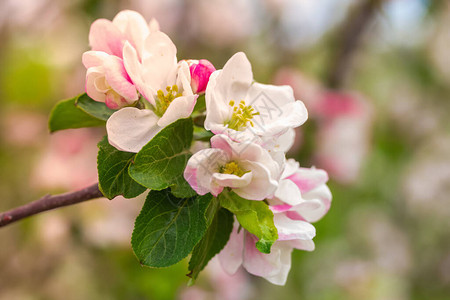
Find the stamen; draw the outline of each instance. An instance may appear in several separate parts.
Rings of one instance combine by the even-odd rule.
[[[182,93],[179,93],[178,86],[176,85],[172,85],[174,86],[167,86],[166,89],[167,93],[165,94],[163,90],[158,90],[157,93],[155,101],[156,102],[155,113],[159,116],[161,117],[165,112],[173,100],[178,97],[182,96]]]
[[[232,174],[241,177],[246,173],[248,172],[243,170],[242,169],[236,162],[232,161],[229,162],[220,168],[220,173],[225,174]]]
[[[254,124],[252,120],[254,117],[260,114],[259,112],[255,112],[254,108],[251,105],[247,106],[244,100],[240,100],[239,105],[235,105],[234,99],[229,102],[229,106],[233,107],[233,113],[231,119],[227,122],[228,128],[233,129],[238,131],[246,128],[249,123],[253,128]]]

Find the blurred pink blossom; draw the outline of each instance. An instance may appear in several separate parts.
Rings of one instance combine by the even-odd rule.
[[[183,289],[180,294],[179,299],[184,300],[198,299],[219,300],[241,300],[248,299],[253,293],[252,286],[250,283],[250,279],[242,269],[240,269],[233,275],[229,275],[223,270],[217,257],[214,257],[208,264],[200,276],[206,279],[208,283],[212,288],[212,290],[202,289],[199,285]]]
[[[343,183],[351,183],[357,180],[362,165],[369,151],[374,109],[365,97],[355,92],[344,92],[327,90],[314,80],[294,69],[284,68],[277,73],[274,80],[277,84],[290,84],[294,90],[295,98],[303,100],[308,110],[310,119],[317,121],[317,146],[314,159],[318,167],[327,170],[331,178]]]
[[[96,132],[89,129],[77,129],[75,130],[67,130],[54,133],[50,139],[31,175],[31,185],[36,188],[48,190],[55,189],[73,190],[85,187],[97,181],[97,149],[96,145],[102,136]]]
[[[47,131],[46,120],[45,116],[35,113],[23,111],[13,111],[6,114],[2,120],[2,138],[7,143],[13,146],[33,146],[41,143],[43,138]]]

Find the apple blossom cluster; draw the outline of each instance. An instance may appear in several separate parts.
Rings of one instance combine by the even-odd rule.
[[[295,141],[295,129],[307,120],[308,114],[303,102],[295,99],[291,87],[262,84],[254,81],[251,64],[243,52],[235,53],[219,71],[206,59],[178,59],[176,47],[170,38],[160,30],[158,22],[153,19],[148,24],[138,12],[122,10],[112,21],[100,19],[92,24],[89,35],[91,50],[84,53],[82,59],[86,70],[86,93],[56,106],[50,120],[50,130],[106,125],[107,136],[99,143],[98,168],[100,190],[110,200],[119,194],[130,199],[150,189],[141,214],[137,217],[132,238],[133,249],[141,264],[153,267],[163,267],[176,263],[190,254],[189,276],[194,280],[210,259],[217,254],[225,271],[233,275],[241,265],[251,274],[263,277],[276,285],[284,285],[291,265],[291,253],[293,249],[314,251],[315,227],[311,224],[324,216],[329,209],[332,197],[327,185],[328,175],[324,170],[300,167],[298,162],[286,158],[286,153]]]

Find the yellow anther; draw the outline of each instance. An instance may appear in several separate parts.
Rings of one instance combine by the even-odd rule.
[[[232,161],[229,162],[220,168],[220,173],[225,174],[230,174],[235,175],[241,177],[247,172],[243,170],[240,167],[236,162]]]
[[[179,92],[177,84],[172,86],[167,86],[165,90],[167,91],[166,95],[163,90],[158,90],[157,93],[155,101],[156,103],[155,112],[158,116],[162,116],[165,112],[173,100],[178,97],[182,96],[183,95]]]
[[[250,105],[246,106],[244,99],[240,101],[238,106],[235,106],[235,103],[232,99],[228,104],[233,107],[233,113],[230,120],[227,122],[228,128],[233,129],[238,131],[246,128],[249,123],[253,128],[254,124],[251,120],[255,117],[253,116],[259,115],[259,112],[255,112],[254,108]]]

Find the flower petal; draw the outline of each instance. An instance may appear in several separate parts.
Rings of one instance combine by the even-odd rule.
[[[279,183],[278,187],[275,193],[275,197],[287,204],[294,206],[299,204],[303,202],[301,194],[299,189],[295,183],[290,180],[283,179],[279,181]]]
[[[229,240],[222,251],[218,255],[220,263],[222,267],[227,274],[232,275],[236,273],[238,269],[241,265],[243,261],[244,239],[244,230],[239,230],[239,223],[235,222],[233,230],[230,236]]]
[[[244,260],[243,264],[247,271],[253,275],[260,276],[272,283],[278,285],[285,285],[291,265],[291,258],[292,248],[289,244],[282,242],[277,242],[272,246],[270,254],[264,254],[258,251],[255,246],[256,238],[248,233],[246,233],[245,240]]]
[[[302,193],[307,193],[321,185],[325,184],[328,180],[328,174],[324,170],[313,168],[298,168],[296,172],[285,179],[292,180],[298,187]]]
[[[131,80],[134,84],[136,88],[141,94],[145,98],[153,105],[155,105],[155,102],[153,96],[157,91],[152,90],[149,86],[145,84],[143,77],[143,67],[140,62],[138,55],[135,48],[127,41],[124,46],[123,53],[123,60],[125,68]]]
[[[230,174],[214,173],[213,176],[213,180],[219,185],[224,187],[237,188],[243,187],[248,185],[251,182],[252,178],[252,174],[251,172],[247,172],[242,176],[240,177],[236,175]]]
[[[175,84],[177,68],[177,60],[176,56],[177,50],[170,38],[162,32],[158,31],[150,33],[145,41],[144,50],[142,55],[143,75],[142,75],[145,80],[145,84],[149,85],[154,91],[161,89],[165,91],[166,86]]]
[[[123,10],[116,15],[112,22],[123,34],[125,39],[129,41],[133,47],[135,47],[140,58],[141,56],[144,45],[144,42],[150,31],[146,21],[140,14],[134,11],[128,10]]]
[[[315,237],[316,232],[314,226],[307,222],[303,221],[293,220],[289,218],[282,213],[274,214],[274,222],[276,227],[278,231],[278,240],[282,241],[285,240],[294,240],[298,239],[303,240],[310,240]]]
[[[205,94],[206,110],[206,118],[204,124],[205,129],[210,130],[217,134],[221,133],[226,130],[224,125],[226,121],[230,119],[232,114],[232,109],[230,105],[225,101],[220,93],[216,92],[216,88],[217,80],[222,71],[223,70],[217,70],[211,74],[207,86]]]
[[[231,57],[224,66],[222,72],[218,75],[221,77],[217,79],[217,84],[215,88],[216,92],[217,92],[224,96],[221,99],[227,103],[231,100],[239,101],[242,99],[244,99],[248,89],[253,81],[253,75],[251,65],[244,52],[238,52]]]
[[[111,115],[107,122],[106,127],[108,135],[108,139],[110,144],[119,150],[129,152],[139,152],[141,148],[151,140],[162,128],[157,125],[158,117],[150,110],[140,110],[136,108],[127,107],[122,109],[121,109]]]
[[[82,58],[82,62],[86,69],[93,67],[103,66],[104,62],[110,55],[104,52],[100,51],[87,51],[83,53]]]
[[[132,84],[123,64],[123,60],[115,56],[110,56],[105,59],[104,67],[106,80],[113,90],[118,93],[126,99],[128,104],[131,104],[139,99],[138,94],[134,85]]]
[[[288,242],[290,246],[299,250],[310,251],[314,251],[315,249],[315,244],[313,240],[303,240],[297,239],[299,240],[294,240],[286,241],[287,244]]]
[[[306,200],[304,202],[292,208],[303,217],[303,218],[309,222],[315,222],[322,218],[328,211],[330,207],[332,196],[330,191],[328,187],[324,184],[319,187],[308,193],[304,194],[303,198]]]
[[[105,93],[98,89],[98,82],[101,81],[105,82],[104,68],[100,66],[98,67],[92,67],[87,70],[86,77],[86,82],[85,89],[88,96],[94,100],[100,102],[105,102],[106,97]]]
[[[232,190],[241,197],[250,200],[263,200],[267,198],[271,198],[275,192],[278,186],[278,182],[272,178],[269,170],[262,164],[258,162],[245,161],[241,161],[240,164],[244,169],[252,171],[252,179],[250,183],[246,186],[238,188]]]
[[[117,57],[122,58],[122,51],[125,39],[123,34],[120,31],[111,21],[104,19],[99,19],[92,23],[89,34],[89,43],[93,51],[102,51],[112,55],[119,56]]]
[[[280,248],[280,259],[278,271],[277,273],[272,275],[266,276],[264,276],[265,279],[273,284],[277,285],[284,286],[287,280],[288,275],[291,267],[291,258],[292,248],[293,247],[288,244],[286,246],[283,242],[279,242],[275,244],[276,245],[274,246]]]
[[[216,196],[223,190],[223,186],[218,185],[212,181],[214,173],[218,172],[219,166],[228,161],[228,155],[220,149],[207,148],[209,149],[201,150],[190,157],[184,172],[184,178],[198,194],[203,195],[210,192]]]

